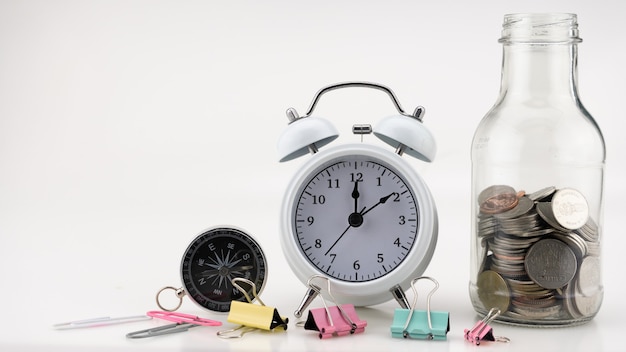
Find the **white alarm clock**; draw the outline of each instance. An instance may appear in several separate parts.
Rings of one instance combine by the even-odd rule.
[[[425,109],[417,107],[413,115],[405,114],[392,91],[385,86],[364,82],[348,82],[329,86],[318,91],[306,115],[300,117],[293,108],[286,110],[290,123],[279,139],[278,150],[280,162],[286,161],[311,153],[312,157],[299,169],[287,187],[280,213],[280,236],[283,253],[296,276],[304,283],[313,275],[323,275],[331,281],[335,298],[342,303],[351,303],[358,306],[367,306],[382,303],[394,297],[390,291],[398,288],[407,288],[411,280],[424,272],[433,256],[438,234],[438,221],[435,203],[427,186],[415,170],[402,156],[408,155],[427,162],[433,161],[436,151],[436,145],[433,137],[420,121]],[[394,148],[395,152],[376,145],[362,143],[344,144],[318,150],[338,138],[339,133],[328,120],[311,115],[321,95],[329,91],[348,87],[362,87],[382,90],[390,96],[399,114],[385,118],[372,129],[370,125],[354,125],[353,132],[357,134],[372,133]]]

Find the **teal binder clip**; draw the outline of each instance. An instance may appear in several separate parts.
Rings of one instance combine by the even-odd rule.
[[[430,302],[432,294],[439,288],[439,283],[433,278],[424,276],[411,280],[411,286],[414,293],[414,298],[412,306],[408,309],[404,308],[396,308],[391,327],[391,335],[395,338],[408,338],[426,340],[445,340],[450,329],[449,318],[449,313],[441,311],[432,311]],[[414,309],[416,308],[418,294],[414,284],[421,279],[429,279],[436,285],[430,292],[427,297],[427,311]]]

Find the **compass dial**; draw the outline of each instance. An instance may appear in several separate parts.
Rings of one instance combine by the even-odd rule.
[[[181,266],[181,274],[185,291],[196,303],[209,310],[221,312],[229,311],[231,300],[246,301],[245,295],[232,285],[232,278],[243,278],[249,280],[255,284],[259,295],[262,290],[266,277],[266,269],[267,265],[264,253],[258,243],[249,235],[242,230],[230,227],[211,228],[199,235],[189,246],[185,252]],[[252,289],[250,288],[249,296],[253,297]]]

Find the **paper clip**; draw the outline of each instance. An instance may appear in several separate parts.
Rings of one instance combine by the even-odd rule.
[[[431,297],[438,288],[439,284],[434,278],[424,276],[412,280],[411,285],[414,295],[413,304],[410,309],[398,308],[395,311],[391,328],[391,336],[397,338],[409,338],[428,340],[446,340],[447,333],[450,329],[449,320],[449,313],[441,311],[431,311]],[[427,311],[414,309],[416,308],[418,294],[414,284],[420,279],[429,279],[436,285],[430,292],[427,297]]]
[[[478,346],[481,341],[490,341],[503,342],[507,343],[511,341],[506,337],[494,336],[492,327],[488,325],[501,313],[499,309],[493,307],[484,318],[476,323],[471,329],[464,329],[464,335],[466,340],[473,343]]]
[[[127,334],[126,338],[142,338],[151,337],[175,333],[187,331],[188,329],[199,326],[219,326],[223,324],[221,322],[203,318],[196,316],[182,313],[159,311],[150,311],[145,315],[152,317],[174,322],[174,324],[170,324],[159,327],[136,331]]]
[[[359,319],[356,312],[354,305],[348,304],[338,305],[331,292],[329,279],[320,275],[314,275],[306,282],[309,288],[300,305],[297,309],[294,314],[298,318],[302,316],[302,312],[321,292],[321,288],[311,283],[315,279],[323,279],[327,281],[327,294],[336,305],[329,307],[323,297],[320,297],[325,308],[310,309],[303,327],[307,330],[319,331],[319,339],[329,338],[335,336],[341,336],[358,333],[362,333],[367,325],[366,321]]]
[[[131,322],[146,320],[152,319],[150,316],[144,315],[136,315],[138,316],[119,317],[115,318],[107,317],[101,317],[89,319],[68,322],[64,323],[54,324],[53,327],[58,330],[62,330],[82,328],[105,326],[124,323]]]
[[[241,324],[237,328],[219,331],[218,330],[217,335],[222,338],[241,338],[246,333],[259,330],[264,330],[271,331],[277,328],[287,329],[288,325],[288,318],[280,316],[277,310],[272,307],[266,306],[257,294],[256,285],[249,280],[242,278],[233,278],[231,281],[234,287],[243,293],[248,303],[232,300],[227,321],[232,323]],[[242,287],[237,284],[238,281],[244,282],[251,286],[253,296],[260,304],[253,304],[252,300],[248,294]]]

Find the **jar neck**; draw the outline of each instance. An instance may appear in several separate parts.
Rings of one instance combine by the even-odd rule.
[[[578,100],[577,85],[577,44],[505,44],[503,49],[502,73],[500,94],[501,98],[526,100],[531,99],[565,99]]]
[[[562,99],[577,100],[577,43],[582,42],[578,35],[577,15],[573,14],[513,14],[505,15],[500,42],[503,44],[503,56],[500,98],[529,100]]]

